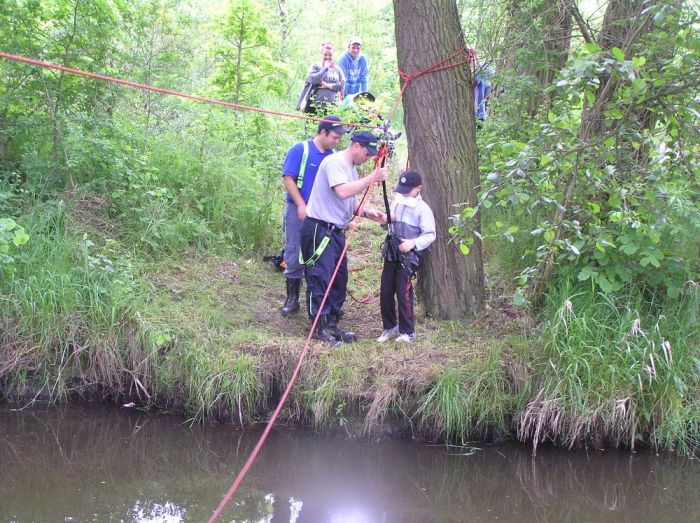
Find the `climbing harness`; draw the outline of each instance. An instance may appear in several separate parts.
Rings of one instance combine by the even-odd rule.
[[[301,189],[303,185],[304,176],[309,153],[309,148],[308,141],[304,139],[303,144],[303,152],[297,177],[297,182],[296,184],[297,188]]]
[[[313,266],[320,257],[325,250],[328,245],[330,241],[330,237],[328,235],[324,235],[322,239],[315,249],[311,256],[305,260],[303,256],[302,249],[299,249],[299,264],[307,266]],[[318,223],[314,228],[314,245],[318,229]]]

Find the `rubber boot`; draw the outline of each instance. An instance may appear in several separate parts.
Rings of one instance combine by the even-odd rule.
[[[286,278],[286,283],[287,297],[285,302],[281,309],[281,314],[286,317],[287,316],[298,311],[300,307],[299,298],[301,283],[301,279]]]
[[[315,333],[314,334],[314,339],[320,340],[325,344],[329,346],[334,348],[340,346],[342,343],[342,341],[335,338],[329,328],[329,317],[326,315],[321,315],[318,320]]]
[[[329,332],[333,335],[336,340],[346,343],[355,342],[357,338],[354,332],[348,332],[344,331],[339,327],[338,322],[338,316],[334,315],[328,315],[328,328]]]

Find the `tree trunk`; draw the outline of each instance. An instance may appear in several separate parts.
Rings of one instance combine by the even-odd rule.
[[[546,0],[527,2],[512,0],[507,7],[509,21],[504,42],[507,49],[502,65],[502,69],[513,68],[522,77],[531,80],[532,86],[520,100],[521,110],[531,118],[541,114],[547,114],[555,93],[545,90],[568,60],[572,28],[572,13],[575,8],[574,0]],[[523,47],[528,50],[526,59],[522,55]]]
[[[245,15],[243,12],[240,16],[239,32],[237,36],[236,49],[237,54],[236,61],[236,82],[234,103],[238,104],[240,100],[241,85],[242,81],[241,74],[241,67],[243,50],[245,35]]]
[[[403,98],[404,121],[412,170],[420,171],[424,180],[423,196],[436,215],[437,239],[424,256],[417,286],[418,295],[428,314],[441,319],[462,318],[473,314],[482,304],[484,297],[482,251],[480,241],[476,241],[466,257],[450,240],[451,217],[464,205],[476,207],[479,184],[472,78],[468,64],[418,77],[406,88]],[[395,26],[399,69],[409,74],[424,70],[462,48],[464,41],[455,0],[415,0],[410,2],[394,0]],[[465,52],[454,61],[466,59]]]

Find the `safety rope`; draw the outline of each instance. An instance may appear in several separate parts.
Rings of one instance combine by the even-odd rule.
[[[390,114],[389,121],[392,121],[394,117],[405,90],[411,82],[417,78],[427,74],[441,71],[456,67],[473,62],[476,63],[476,54],[473,48],[468,47],[465,43],[463,47],[442,60],[414,74],[408,74],[398,69],[397,70],[400,77],[404,82],[401,88],[399,95],[393,108]],[[467,58],[454,63],[448,63],[460,55],[466,50]]]
[[[84,71],[43,61],[10,54],[4,52],[0,52],[0,58],[4,58],[10,60],[51,69],[59,70],[81,76],[127,86],[135,88],[142,89],[201,102],[224,106],[238,110],[243,110],[284,117],[319,122],[323,121],[325,117],[314,117],[288,113],[238,104],[210,98],[180,92],[169,89],[156,87],[151,85],[134,82],[104,75]],[[377,125],[372,125],[349,122],[333,122],[337,124],[360,128],[376,129]]]

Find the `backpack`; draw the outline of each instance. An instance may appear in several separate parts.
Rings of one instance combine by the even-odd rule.
[[[313,102],[315,94],[318,88],[318,85],[313,85],[308,81],[306,81],[303,88],[297,103],[296,109],[301,111],[305,113],[315,113],[315,108]]]

